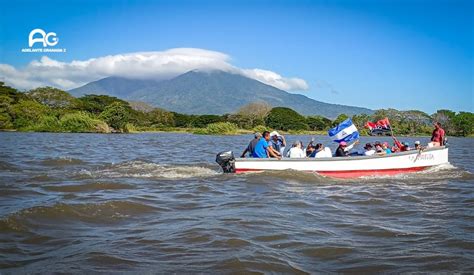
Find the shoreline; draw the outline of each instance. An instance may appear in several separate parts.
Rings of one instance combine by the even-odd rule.
[[[13,129],[0,129],[0,132],[7,132],[30,133],[48,133],[71,134],[101,134],[105,135],[114,134],[131,134],[154,133],[181,133],[197,135],[208,136],[231,136],[246,135],[255,133],[255,131],[244,129],[238,129],[236,133],[228,134],[206,134],[196,133],[200,128],[174,128],[167,130],[147,130],[141,131],[137,130],[131,131],[127,133],[110,133],[88,132],[54,132],[32,131],[24,131]],[[316,135],[323,136],[327,135],[327,131],[311,131],[307,130],[305,131],[277,131],[280,133],[286,135]],[[431,136],[424,134],[416,134],[414,135],[395,135],[398,137],[422,137],[426,138]],[[469,135],[464,137],[462,136],[449,136],[447,137],[464,138],[474,138],[474,135]],[[361,136],[366,137],[378,137],[364,134],[361,134]]]

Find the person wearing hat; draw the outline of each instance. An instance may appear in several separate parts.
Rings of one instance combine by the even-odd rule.
[[[410,143],[408,142],[402,142],[403,146],[402,151],[406,151],[411,150],[410,145]]]
[[[392,151],[395,152],[401,152],[405,151],[410,150],[408,142],[401,142],[393,136],[394,143],[396,147],[397,148],[392,148]]]
[[[415,150],[423,150],[423,146],[422,148],[420,141],[415,141],[414,146],[415,144]]]
[[[347,143],[344,141],[339,142],[339,145],[336,150],[336,154],[335,152],[336,157],[345,157],[349,155],[348,153],[349,152],[345,150],[347,147]]]
[[[359,143],[359,140],[356,140],[355,142],[349,145],[344,141],[339,142],[339,145],[337,149],[336,150],[335,156],[338,157],[348,156],[350,155],[350,151],[355,145]]]
[[[270,135],[271,139],[269,143],[274,151],[274,153],[278,153],[278,155],[282,156],[286,146],[286,141],[284,137],[285,136],[280,135],[277,131],[274,131],[270,133]]]
[[[255,133],[254,134],[254,139],[251,140],[246,148],[241,155],[241,158],[245,158],[247,153],[249,153],[250,156],[252,156],[256,145],[262,136],[261,133],[257,132]]]
[[[371,156],[375,154],[375,150],[374,150],[372,145],[369,143],[367,143],[364,147],[365,150],[364,153],[365,156]]]

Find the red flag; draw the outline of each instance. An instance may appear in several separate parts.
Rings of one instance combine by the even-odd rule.
[[[368,122],[370,121],[366,122],[365,127],[369,129],[370,130],[374,129],[375,127],[376,129],[377,124],[372,122]]]
[[[376,122],[377,126],[379,126],[383,128],[388,129],[390,128],[390,123],[388,119],[389,118],[385,118]]]
[[[376,134],[373,132],[382,132],[391,131],[390,124],[390,123],[387,117],[383,119],[378,121],[374,123],[369,121],[365,124],[365,127],[368,128],[371,133],[372,134]]]

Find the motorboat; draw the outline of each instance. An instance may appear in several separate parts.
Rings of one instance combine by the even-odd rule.
[[[444,146],[432,147],[421,150],[412,150],[384,155],[313,158],[284,158],[280,159],[272,158],[235,158],[232,151],[220,152],[216,157],[216,161],[222,168],[225,173],[241,173],[265,171],[274,171],[291,170],[315,173],[325,176],[337,178],[355,178],[369,176],[382,176],[418,172],[433,167],[449,163],[448,160],[448,147]]]

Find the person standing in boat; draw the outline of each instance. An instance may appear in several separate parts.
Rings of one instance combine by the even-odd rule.
[[[262,136],[262,134],[257,132],[254,135],[254,139],[250,141],[250,142],[246,148],[243,152],[241,156],[241,158],[245,158],[247,153],[249,153],[250,157],[254,156],[253,155],[254,150],[256,145],[261,138]]]
[[[431,142],[432,145],[430,146],[442,146],[444,145],[445,133],[444,129],[441,128],[441,123],[437,122],[435,122],[434,125],[435,128],[432,133]]]

